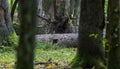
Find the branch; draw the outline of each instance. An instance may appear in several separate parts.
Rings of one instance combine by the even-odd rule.
[[[33,65],[39,65],[39,64],[43,65],[47,65],[52,63],[52,58],[51,58],[46,62],[37,62]]]
[[[51,63],[47,62],[37,62],[33,65],[40,65],[38,64],[42,65],[46,65]]]
[[[11,18],[13,22],[14,11],[15,13],[16,6],[18,2],[18,0],[15,0],[15,1],[12,7],[11,14]]]
[[[44,20],[49,23],[53,23],[54,22],[50,22],[52,21],[48,19],[39,15],[36,15],[43,20]]]

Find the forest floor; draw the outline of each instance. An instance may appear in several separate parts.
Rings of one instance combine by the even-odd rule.
[[[52,45],[54,44],[48,43],[41,43],[37,44],[37,46],[35,50],[35,56],[34,60],[35,66],[34,65],[35,69],[67,69],[69,68],[69,64],[74,57],[76,52],[76,48],[65,48],[64,46],[64,49],[61,45],[61,47],[56,44]],[[0,49],[0,69],[13,69],[15,68],[16,56],[16,52],[13,48],[9,47],[5,47],[2,49]]]

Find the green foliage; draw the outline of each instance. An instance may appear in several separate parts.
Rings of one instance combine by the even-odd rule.
[[[75,57],[73,58],[71,64],[70,62],[70,66],[73,68],[77,68],[76,67],[81,69],[81,65],[80,67],[81,63],[80,60],[81,62],[81,60],[79,56],[80,56],[80,55],[77,50],[77,53]]]
[[[4,47],[0,47],[0,66],[1,68],[0,69],[14,69],[12,67],[14,64],[15,60],[15,56],[16,52],[14,51],[12,47],[8,46],[2,46]]]
[[[0,54],[1,58],[0,56],[0,62],[3,61],[1,62],[6,62],[6,61],[10,62],[15,61],[15,56],[16,52],[14,51],[12,47],[8,46],[2,46],[4,47],[0,47]]]
[[[1,41],[0,46],[10,46],[15,47],[13,46],[18,46],[18,37],[15,32],[10,33],[6,38],[8,39],[3,39],[0,35],[0,43]]]
[[[13,3],[15,0],[8,0],[9,9],[11,10]],[[11,2],[12,2],[12,3],[11,4]]]
[[[89,35],[89,37],[91,37],[98,38],[98,34],[93,34],[95,33]]]
[[[2,45],[6,43],[8,42],[5,40],[3,40],[3,39],[0,35],[0,46],[4,46]]]
[[[37,46],[36,44],[37,48],[44,50],[53,50],[54,48],[54,50],[62,48],[57,44],[53,44],[52,42],[48,42],[42,43],[41,41],[37,40],[36,42]]]
[[[8,41],[10,46],[18,46],[18,40],[19,42],[18,37],[15,32],[14,32],[10,33],[10,35],[8,37]]]
[[[107,39],[105,38],[103,38],[102,43],[104,48],[105,48],[107,41]]]
[[[81,67],[86,67],[84,66],[89,64],[89,66],[94,66],[96,61],[95,58],[94,58],[90,55],[88,53],[87,57],[86,55],[81,55],[81,53],[79,51],[78,49],[76,56],[75,57],[70,64],[72,68],[80,69],[84,69]]]
[[[38,61],[43,62],[49,61],[47,60],[51,58],[52,58],[52,61],[55,62],[59,63],[61,66],[64,66],[66,62],[67,63],[71,62],[71,61],[75,55],[76,51],[76,49],[74,48],[62,48],[57,44],[53,44],[50,42],[43,43],[38,41],[36,41],[37,47],[36,45],[35,52],[35,57],[34,61],[36,62],[40,62]],[[15,49],[14,49],[10,46],[3,46],[5,47],[1,47],[0,52],[0,57],[1,55],[0,60],[0,65],[3,66],[7,67],[7,69],[11,69],[13,68],[8,68],[14,66],[14,64],[16,60],[15,57],[16,59],[16,53]]]
[[[73,58],[71,63],[70,64],[71,67],[77,69],[84,69],[81,67],[86,67],[86,65],[89,66],[93,66],[93,68],[91,69],[106,69],[106,66],[104,64],[104,60],[103,60],[99,57],[96,55],[97,56],[90,55],[92,54],[82,52],[78,49],[77,48],[77,52],[75,57]]]
[[[0,53],[2,53],[12,51],[12,47],[8,46],[0,46]]]
[[[108,6],[108,0],[105,0],[105,7],[104,5],[105,8],[103,9],[106,11],[104,11],[106,15],[107,13],[108,8],[107,10]]]
[[[71,48],[71,49],[66,48],[62,49],[52,50],[42,50],[38,48],[36,48],[36,52],[35,59],[37,61],[46,61],[51,58],[52,58],[53,61],[58,62],[63,65],[62,63],[65,61],[66,62],[70,62],[73,58],[75,54],[75,50]]]

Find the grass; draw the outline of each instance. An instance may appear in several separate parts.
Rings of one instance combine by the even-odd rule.
[[[61,65],[62,66],[67,65],[70,61],[71,63],[71,61],[75,55],[76,51],[76,49],[74,48],[64,48],[66,47],[63,48],[56,44],[53,45],[52,43],[48,42],[46,43],[37,43],[37,45],[35,51],[35,62],[46,62],[50,59],[52,59],[52,62],[55,62]],[[0,69],[2,68],[3,69],[13,69],[14,64],[16,60],[16,51],[10,47],[5,47],[1,49],[0,50],[0,66],[1,68]]]

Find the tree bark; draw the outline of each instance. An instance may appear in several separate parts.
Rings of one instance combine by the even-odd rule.
[[[19,0],[20,14],[21,18],[20,19],[21,26],[20,27],[21,31],[20,31],[19,46],[17,52],[17,62],[16,69],[33,69],[34,52],[35,44],[35,33],[36,27],[35,29],[36,25],[36,14],[37,10],[36,12],[37,8],[36,9],[37,5],[37,0],[28,0],[30,1],[26,0]]]
[[[71,33],[72,31],[70,27],[69,21],[70,19],[69,13],[66,13],[70,11],[71,10],[67,10],[66,12],[65,8],[66,6],[65,5],[67,1],[65,0],[51,0],[49,1],[47,0],[42,1],[44,2],[43,5],[44,8],[43,8],[45,12],[45,14],[49,15],[50,17],[47,16],[46,20],[44,17],[44,19],[42,18],[44,20],[48,22],[49,28],[49,33]],[[46,8],[45,6],[46,4]],[[45,7],[46,9],[44,9]],[[47,9],[47,11],[45,10]],[[51,13],[52,12],[54,13]]]
[[[102,45],[102,34],[103,30],[102,29],[101,30],[99,26],[102,22],[103,24],[104,16],[104,11],[103,4],[103,0],[81,0],[81,11],[80,15],[79,30],[78,42],[79,44],[77,54],[76,56],[71,63],[71,65],[72,67],[78,69],[76,68],[91,69],[94,67],[96,68],[94,69],[105,69],[104,61],[105,59],[105,53],[104,49]]]
[[[14,14],[15,10],[18,2],[18,0],[15,0],[13,5],[12,6],[11,10],[12,8],[11,13],[11,18],[13,22]]]
[[[37,15],[41,16],[42,17],[43,17],[43,13],[44,15],[43,10],[43,0],[38,0],[37,13]],[[38,27],[40,23],[41,25],[42,19],[41,18],[37,18],[37,23]]]
[[[36,39],[41,41],[42,42],[52,42],[53,44],[56,43],[63,46],[68,47],[77,47],[78,46],[78,42],[77,37],[78,39],[78,34],[76,33],[77,34],[71,33],[67,34],[48,34],[36,35]]]
[[[8,0],[0,0],[0,38],[1,44],[0,45],[4,45],[9,43],[8,40],[9,42],[9,35],[14,32],[13,26],[12,23],[10,14],[8,4]],[[4,43],[5,43],[6,44],[4,44]]]
[[[54,0],[53,2],[54,6],[53,4],[54,12],[54,20],[51,24],[50,30],[51,29],[50,33],[71,33],[71,31],[69,27],[70,27],[69,21],[70,17],[67,15],[66,15],[65,11],[66,13],[65,8],[65,0]]]
[[[108,44],[110,48],[109,53],[108,68],[109,69],[120,69],[120,53],[119,55],[120,49],[120,36],[119,38],[120,32],[120,0],[114,0],[116,1],[110,0],[109,0],[108,5],[108,19],[109,23],[107,25],[107,36]]]

